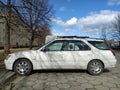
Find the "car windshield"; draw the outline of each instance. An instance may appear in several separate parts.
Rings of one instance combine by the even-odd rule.
[[[88,42],[97,48],[103,50],[109,50],[109,46],[103,41],[88,41]]]

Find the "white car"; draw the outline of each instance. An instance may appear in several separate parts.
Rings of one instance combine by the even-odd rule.
[[[99,39],[94,39],[86,37],[68,36],[58,36],[60,37],[55,37],[47,43],[40,48],[36,50],[31,50],[25,51],[9,54],[6,58],[4,62],[5,62],[6,69],[15,71],[18,74],[22,75],[26,75],[30,74],[32,70],[36,70],[51,69],[82,69],[86,70],[92,75],[98,75],[102,73],[104,69],[109,68],[115,67],[117,61],[115,57],[109,48],[107,44],[105,44],[103,40]]]

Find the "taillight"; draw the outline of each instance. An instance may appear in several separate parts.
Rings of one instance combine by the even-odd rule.
[[[115,54],[112,48],[110,48],[110,50],[113,54],[115,57]]]

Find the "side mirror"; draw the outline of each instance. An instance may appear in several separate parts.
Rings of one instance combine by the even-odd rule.
[[[42,51],[44,52],[49,51],[49,48],[46,47],[41,50]]]

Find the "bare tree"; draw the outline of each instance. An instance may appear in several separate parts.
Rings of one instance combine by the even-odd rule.
[[[105,40],[107,39],[107,36],[106,27],[102,27],[101,33],[101,37]]]
[[[113,30],[111,34],[113,38],[117,40],[118,42],[119,40],[119,48],[120,46],[120,14],[118,14],[114,22],[113,23]]]
[[[51,35],[51,31],[49,26],[50,25],[46,24],[44,25],[40,28],[39,29],[37,33],[39,35],[35,35],[38,36],[36,38],[36,42],[39,44],[37,45],[41,45],[45,43],[45,39],[47,35]],[[43,35],[40,35],[41,34]]]
[[[22,22],[23,24],[21,25],[27,28],[25,29],[29,32],[28,33],[32,34],[30,36],[30,49],[32,49],[34,39],[36,38],[36,34],[38,37],[38,35],[40,36],[43,34],[38,32],[42,31],[39,29],[42,28],[47,22],[47,25],[49,25],[50,19],[51,18],[53,14],[52,12],[53,10],[51,6],[49,6],[48,0],[21,0],[21,2],[20,7],[14,7],[16,13],[18,14],[19,18]]]

